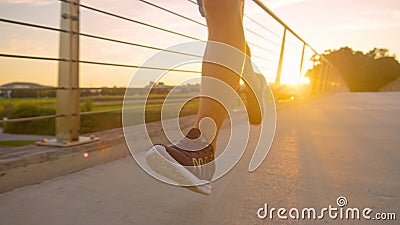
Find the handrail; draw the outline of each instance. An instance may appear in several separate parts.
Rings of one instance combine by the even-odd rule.
[[[141,48],[168,52],[174,54],[180,54],[200,58],[203,56],[193,54],[165,49],[155,46],[138,43],[97,35],[81,32],[73,32],[58,28],[44,25],[8,19],[4,18],[0,18],[0,22],[36,28],[44,30],[54,31],[62,33],[68,33],[84,37],[122,44],[134,46]],[[249,42],[249,44],[263,52],[273,54],[260,54],[262,55],[253,54],[253,57],[266,62],[277,63],[281,64],[280,60],[271,56],[280,53],[273,49],[263,46],[264,42],[268,42],[281,47],[281,57],[283,57],[284,48],[282,48],[285,43],[298,50],[302,48],[297,48],[295,44],[285,40],[283,37],[251,17],[245,13],[244,16],[252,22],[270,33],[275,37],[283,39],[282,44],[278,43],[255,31],[246,27],[246,31],[260,38],[263,42],[259,43]],[[61,62],[75,62],[87,64],[109,66],[143,69],[164,70],[187,73],[201,73],[200,71],[192,70],[186,70],[150,67],[146,67],[134,65],[106,62],[101,62],[81,59],[75,60],[53,57],[41,56],[23,55],[4,53],[0,53],[0,57],[36,60],[56,61]],[[75,5],[85,9],[91,11],[128,21],[167,33],[197,41],[204,41],[201,38],[167,29],[157,25],[151,24],[104,10],[95,7],[69,0],[58,0],[58,1]],[[320,81],[324,86],[329,76],[331,69],[338,71],[333,64],[323,55],[318,54],[316,50],[303,39],[290,27],[271,10],[260,0],[253,0],[258,6],[274,19],[303,44],[302,49],[302,62],[304,55],[304,48],[307,47],[316,54],[321,57],[322,61],[327,64],[330,68],[324,68],[324,74],[320,76],[326,80]],[[40,91],[49,90],[53,91],[64,90],[100,90],[109,89],[116,90],[122,88],[92,88],[76,87],[72,88],[60,87],[31,87],[27,88],[9,87],[0,87],[0,91],[14,91],[23,90]],[[139,0],[140,2],[159,9],[185,20],[190,21],[206,28],[206,24],[151,2],[148,0]],[[72,115],[61,114],[57,115],[52,115],[33,117],[9,119],[5,120],[0,120],[0,123],[20,122],[69,116]],[[85,115],[120,111],[123,109],[114,109],[112,110],[104,110],[79,113]],[[275,70],[274,66],[266,65],[262,65],[258,68],[269,71]],[[192,0],[187,0],[192,3],[197,5],[197,2]],[[123,88],[126,89],[144,89],[142,88]]]
[[[134,65],[122,64],[103,62],[92,61],[82,60],[71,60],[59,58],[45,57],[41,57],[22,55],[4,54],[0,54],[0,57],[18,58],[29,59],[45,60],[56,61],[63,61],[76,62],[88,64],[102,65],[106,66],[125,67],[129,68],[146,69],[158,70],[169,71],[177,72],[192,73],[202,73],[199,71],[191,70],[173,69],[157,67],[153,67]]]
[[[271,10],[260,0],[253,0],[253,2],[254,2],[270,15],[273,18],[291,33],[298,39],[302,42],[306,44],[310,49],[316,53],[318,52],[315,50],[305,41],[295,32],[282,20]]]
[[[320,54],[310,45],[304,40],[292,29],[281,19],[271,10],[260,0],[252,0],[265,11],[279,23],[291,33],[298,39],[311,49],[314,53],[321,57],[327,63],[337,71],[337,69],[325,56]]]

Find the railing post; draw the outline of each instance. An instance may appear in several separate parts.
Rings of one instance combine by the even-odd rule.
[[[281,47],[279,60],[278,65],[277,73],[276,75],[275,86],[279,87],[280,86],[280,82],[282,70],[283,59],[284,55],[285,46],[286,36],[287,29],[285,26],[283,34]]]
[[[98,141],[100,139],[93,135],[89,137],[84,137],[80,136],[80,109],[79,68],[79,0],[70,0],[70,2],[61,1],[61,29],[59,43],[59,56],[58,87],[56,99],[56,110],[57,114],[56,123],[56,139],[50,140],[44,139],[36,144],[40,145],[60,147],[65,147]]]
[[[318,73],[318,76],[316,88],[316,93],[319,94],[321,93],[321,88],[323,84],[323,80],[325,67],[325,64],[323,60],[321,60]]]
[[[306,45],[307,44],[303,42],[303,44],[301,58],[299,71],[300,81],[302,77],[303,67],[304,57]]]
[[[325,90],[326,83],[327,77],[327,72],[329,69],[330,64],[329,66],[329,64],[325,62],[324,64],[324,68],[322,72],[321,82],[320,89],[320,93],[323,93]]]
[[[327,92],[331,90],[331,86],[333,69],[332,65],[331,67],[330,65],[329,70],[327,74],[325,89],[325,92]]]
[[[79,88],[79,0],[72,0],[69,2],[61,2],[61,29],[68,32],[60,32],[59,49],[59,57],[66,60],[59,62],[58,81],[58,86],[64,88],[57,91],[56,106],[57,115],[64,115],[64,116],[56,118],[56,137],[58,142],[70,142],[79,140],[80,130]]]
[[[326,73],[325,83],[324,92],[327,92],[328,88],[330,84],[330,81],[331,77],[330,79],[332,69],[332,65],[329,65],[328,70]]]

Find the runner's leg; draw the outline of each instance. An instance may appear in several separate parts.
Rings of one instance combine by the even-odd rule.
[[[203,6],[208,28],[208,40],[219,42],[229,45],[243,52],[246,52],[246,44],[245,40],[242,20],[243,0],[203,0]],[[213,99],[203,97],[205,98],[200,98],[200,103],[196,121],[194,126],[198,128],[200,121],[204,118],[209,117],[214,120],[218,132],[226,115],[226,112],[223,106]],[[207,62],[203,62],[202,67],[202,76],[206,76],[218,79],[226,83],[236,91],[238,87],[240,78],[238,74],[222,66]],[[204,61],[212,54],[216,54],[212,45],[208,45],[205,52]],[[214,139],[213,144],[215,149],[216,138]]]

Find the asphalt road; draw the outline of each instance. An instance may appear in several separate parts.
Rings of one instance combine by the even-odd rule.
[[[248,150],[237,166],[225,176],[213,183],[213,194],[207,197],[193,193],[187,190],[162,183],[154,179],[141,170],[131,156],[37,184],[17,189],[0,195],[0,224],[42,224],[229,224],[399,224],[400,210],[400,119],[400,93],[370,93],[358,94],[344,93],[314,99],[296,106],[279,109],[276,137],[268,157],[255,172],[250,173],[246,170],[253,151]],[[347,205],[342,208],[371,208],[370,216],[374,217],[376,212],[396,212],[397,221],[331,219],[326,212],[323,220],[280,220],[275,213],[274,218],[261,220],[257,216],[257,210],[267,202],[268,207],[291,209],[295,208],[314,207],[317,211],[330,205],[339,208],[336,201],[339,196],[347,197]],[[248,148],[255,144],[253,140]]]

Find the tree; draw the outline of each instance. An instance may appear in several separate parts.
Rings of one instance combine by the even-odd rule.
[[[335,66],[342,75],[348,86],[351,91],[378,91],[383,86],[400,77],[400,63],[396,60],[394,55],[390,56],[388,49],[379,48],[375,48],[365,54],[360,51],[355,51],[348,47],[343,47],[337,50],[331,50],[325,51],[323,55]]]

